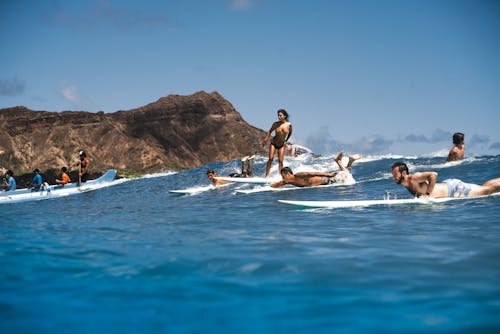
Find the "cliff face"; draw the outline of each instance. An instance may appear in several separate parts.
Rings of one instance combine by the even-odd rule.
[[[0,169],[12,169],[17,173],[30,172],[35,166],[41,169],[58,168],[64,165],[74,168],[74,164],[77,160],[79,150],[83,149],[91,159],[92,170],[114,168],[129,172],[144,173],[185,169],[216,161],[226,161],[256,152],[264,153],[260,143],[266,133],[248,124],[227,100],[217,93],[199,92],[189,96],[172,95],[145,106],[136,109],[111,113],[60,112],[33,111],[23,107],[0,109]]]

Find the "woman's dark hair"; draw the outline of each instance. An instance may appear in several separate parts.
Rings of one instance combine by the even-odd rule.
[[[280,109],[276,112],[279,113],[283,113],[281,114],[285,115],[285,119],[288,120],[289,116],[288,112],[284,109]]]
[[[408,175],[409,174],[409,170],[407,164],[403,162],[397,162],[393,164],[391,170],[392,170],[397,167],[401,174],[404,171],[406,171]]]

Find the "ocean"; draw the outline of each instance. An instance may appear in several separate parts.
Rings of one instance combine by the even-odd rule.
[[[409,198],[410,194],[392,180],[390,166],[397,161],[408,161],[412,171],[434,170],[439,173],[438,179],[457,178],[476,184],[500,176],[500,156],[469,157],[463,161],[445,164],[443,157],[405,156],[369,156],[355,163],[352,171],[357,184],[343,187],[295,189],[242,194],[234,192],[250,185],[236,184],[185,196],[168,192],[174,189],[200,188],[209,185],[205,172],[210,167],[222,175],[240,170],[240,162],[215,163],[182,172],[150,175],[91,192],[55,199],[0,205],[0,333],[357,333],[500,333],[500,196],[420,206],[377,206],[364,208],[307,210],[280,203],[279,199],[304,200],[346,200],[394,198]],[[296,171],[336,169],[331,156],[317,157],[286,158],[285,163]],[[263,176],[266,157],[255,157],[254,176]],[[271,173],[277,174],[276,159]]]

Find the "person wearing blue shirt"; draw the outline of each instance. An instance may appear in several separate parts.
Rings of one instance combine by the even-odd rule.
[[[13,176],[13,172],[10,170],[8,170],[5,175],[5,177],[3,180],[4,183],[3,188],[6,191],[12,191],[16,190],[16,182]]]
[[[31,190],[34,191],[39,191],[42,185],[42,177],[40,174],[40,170],[37,168],[35,168],[33,172],[35,173],[31,186]]]

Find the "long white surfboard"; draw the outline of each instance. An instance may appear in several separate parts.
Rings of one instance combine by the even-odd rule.
[[[475,197],[461,198],[453,198],[449,197],[443,198],[432,198],[420,199],[416,198],[408,199],[392,199],[370,200],[357,200],[351,201],[347,200],[331,201],[305,201],[283,200],[278,200],[278,202],[301,207],[312,208],[340,208],[363,207],[382,205],[428,205],[447,202],[449,201],[458,200],[475,199],[500,195],[500,192],[492,195]]]
[[[185,189],[177,189],[169,190],[170,193],[172,193],[180,195],[194,195],[202,193],[211,190],[215,190],[215,189],[229,185],[230,184],[225,184],[217,187],[213,185],[199,186],[197,186]]]
[[[249,194],[262,192],[275,191],[273,192],[285,191],[305,189],[327,188],[334,187],[343,187],[353,185],[357,182],[350,182],[348,183],[335,183],[327,185],[323,185],[312,187],[299,187],[288,185],[276,188],[272,188],[271,186],[267,185],[253,188],[249,189],[236,189],[235,192],[239,194]]]
[[[247,177],[240,177],[242,178],[234,177],[217,176],[216,179],[229,182],[240,183],[262,184],[271,184],[279,181],[281,178],[276,179],[276,178],[251,177],[245,178]]]

